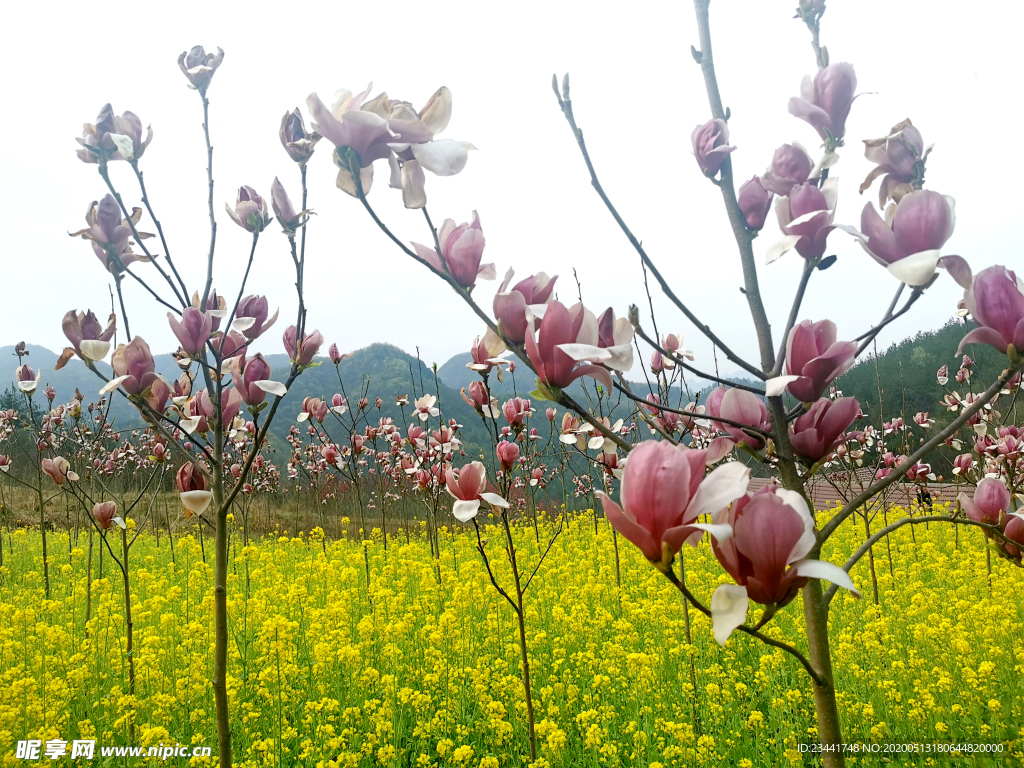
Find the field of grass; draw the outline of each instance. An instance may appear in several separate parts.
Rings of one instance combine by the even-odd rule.
[[[236,535],[229,581],[230,642],[228,680],[237,766],[519,766],[529,764],[520,661],[513,613],[489,583],[470,530],[442,531],[439,585],[426,537],[390,536],[386,553],[379,540],[322,542],[317,534],[260,539],[244,550]],[[808,678],[793,658],[738,633],[721,649],[712,639],[709,620],[690,609],[691,644],[680,594],[626,542],[618,538],[619,581],[615,545],[608,522],[584,511],[567,522],[527,594],[527,631],[537,722],[539,766],[779,766],[815,764],[797,745],[814,739],[814,708]],[[132,719],[138,743],[217,746],[211,680],[213,652],[213,572],[191,535],[176,539],[174,565],[167,542],[143,533],[130,551],[137,693],[128,697],[123,584],[108,555],[100,577],[94,553],[91,620],[86,624],[86,535],[69,551],[66,533],[51,533],[52,601],[44,598],[38,531],[19,529],[7,540],[0,575],[0,765],[27,765],[14,757],[17,740],[95,738],[101,744],[126,744]],[[895,756],[897,765],[1024,765],[1024,571],[993,557],[990,581],[980,532],[924,525],[904,527],[875,548],[881,607],[874,605],[867,557],[853,571],[864,600],[839,592],[833,605],[830,634],[846,741],[1003,743],[999,759]],[[688,584],[705,602],[716,585],[727,581],[706,542],[685,551]],[[514,528],[520,555],[528,574],[557,521],[544,520],[538,544],[531,524]],[[803,645],[800,599],[769,624],[768,633]],[[850,522],[832,540],[823,557],[839,563],[864,539],[862,524]],[[499,583],[510,583],[501,532],[484,532]],[[859,764],[882,764],[877,755]]]

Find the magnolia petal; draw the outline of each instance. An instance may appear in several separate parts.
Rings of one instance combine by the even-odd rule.
[[[787,252],[793,248],[801,240],[800,236],[794,235],[786,235],[771,246],[766,253],[766,264],[770,264],[782,257]]]
[[[254,382],[253,382],[256,387],[270,394],[282,397],[287,393],[287,387],[281,382],[269,380],[259,380]]]
[[[590,438],[587,445],[588,449],[592,450],[596,450],[602,448],[604,444],[605,440],[604,436],[599,434]]]
[[[703,479],[688,506],[685,515],[686,519],[695,520],[704,514],[714,515],[745,494],[749,485],[750,469],[739,462],[729,462],[716,468]]]
[[[439,176],[448,176],[455,175],[463,170],[468,159],[468,150],[464,143],[448,139],[442,139],[422,144],[413,144],[410,148],[413,155],[422,167]]]
[[[800,561],[794,564],[797,575],[804,577],[827,580],[852,592],[858,598],[862,597],[847,572],[838,566],[826,561],[808,559]]]
[[[735,629],[743,624],[746,618],[749,603],[746,587],[737,585],[725,584],[718,587],[713,594],[710,603],[711,616],[713,623],[713,633],[716,641],[723,646]]]
[[[109,352],[111,345],[110,341],[96,340],[84,340],[79,343],[79,347],[84,357],[90,360],[96,361],[100,361],[104,360]]]
[[[478,498],[473,500],[456,500],[453,505],[452,513],[455,518],[462,522],[467,522],[475,517],[479,511],[480,503]]]
[[[511,504],[499,495],[489,492],[481,493],[481,498],[486,501],[492,506],[507,508]]]
[[[803,559],[813,548],[816,542],[814,518],[804,497],[796,491],[781,488],[775,493],[800,516],[804,526],[803,532],[791,551],[787,561],[793,563]]]
[[[130,376],[126,375],[124,376],[120,376],[110,380],[99,390],[99,394],[103,395],[115,391]]]
[[[180,419],[178,425],[182,429],[189,434],[193,433],[199,425],[200,421],[200,417],[189,417]]]
[[[234,320],[231,325],[232,329],[243,332],[249,329],[256,323],[256,317],[239,317]]]
[[[180,493],[179,498],[186,509],[195,514],[202,514],[207,508],[213,499],[213,492],[206,490],[195,490]]]
[[[687,527],[694,528],[711,534],[720,544],[733,536],[733,529],[731,525],[727,524],[705,524],[693,523]],[[688,538],[687,543],[691,543],[691,546],[696,546],[697,541],[691,542]]]
[[[112,518],[112,522],[118,525],[121,529],[126,529],[126,525],[124,520],[120,516]]]
[[[785,391],[788,384],[802,377],[795,375],[786,375],[769,379],[765,381],[765,393],[767,397],[772,397],[781,396]]]
[[[593,362],[609,360],[613,355],[608,349],[586,344],[568,343],[570,344],[561,344],[556,347],[562,351],[576,362]]]
[[[131,160],[134,156],[134,147],[132,139],[127,135],[110,133],[108,135],[117,148],[120,155],[126,160]]]
[[[893,276],[912,287],[919,287],[928,283],[935,274],[940,256],[939,250],[929,250],[913,254],[888,265],[888,269]]]
[[[705,458],[708,465],[715,464],[729,454],[737,443],[731,437],[721,437],[715,439],[710,442],[705,450],[706,454]]]

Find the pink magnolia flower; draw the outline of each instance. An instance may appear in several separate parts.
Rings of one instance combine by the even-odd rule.
[[[224,51],[218,47],[216,54],[208,54],[202,46],[195,46],[187,52],[182,52],[178,58],[179,66],[193,88],[202,92],[206,91],[210,84],[213,76],[223,61]]]
[[[791,114],[808,123],[814,128],[822,140],[834,147],[842,144],[842,139],[845,133],[845,126],[855,95],[857,81],[853,66],[845,62],[841,62],[819,69],[812,81],[811,76],[806,76],[801,85],[801,95],[790,99],[788,107]]]
[[[115,377],[100,391],[104,394],[113,391],[120,385],[129,395],[143,394],[159,378],[155,371],[155,363],[148,344],[140,336],[136,336],[128,345],[119,345],[112,356],[111,363]]]
[[[437,399],[435,395],[427,394],[414,401],[414,412],[421,421],[426,421],[430,418],[436,418],[440,412],[436,405]]]
[[[906,195],[911,193],[923,183],[926,158],[930,152],[931,146],[926,149],[920,133],[907,118],[893,127],[887,136],[877,139],[865,140],[865,157],[876,165],[859,188],[862,193],[869,188],[877,177],[884,175],[879,191],[879,207],[883,207],[890,198],[897,204]]]
[[[736,585],[721,585],[715,591],[710,604],[715,639],[723,646],[733,630],[745,621],[749,599],[767,606],[783,606],[789,603],[810,578],[827,579],[861,597],[846,571],[831,563],[806,558],[816,544],[813,518],[805,500],[799,493],[767,485],[751,497],[746,496],[713,517],[715,524],[729,526],[733,536],[712,540],[713,551],[723,568],[736,581]]]
[[[116,329],[116,316],[111,314],[106,328],[102,327],[95,315],[90,310],[83,313],[71,310],[65,314],[62,323],[62,330],[72,346],[74,353],[84,360],[104,360],[109,351],[111,339]]]
[[[15,380],[20,391],[30,395],[34,393],[38,386],[41,380],[41,371],[33,371],[28,364],[22,364],[17,367],[15,374]]]
[[[554,422],[557,414],[557,410],[552,407],[548,407],[545,412],[549,422]]]
[[[275,177],[271,187],[271,202],[274,213],[278,221],[286,232],[293,232],[302,222],[303,212],[296,211],[282,183]]]
[[[807,150],[798,143],[783,145],[776,150],[773,156],[772,163],[761,178],[763,188],[772,193],[788,197],[793,187],[806,183],[811,175],[814,164]]]
[[[107,103],[101,108],[96,124],[84,124],[82,137],[75,140],[83,147],[75,152],[79,159],[87,163],[98,163],[102,155],[105,161],[136,160],[141,158],[153,137],[152,127],[148,128],[144,139],[142,122],[134,113],[127,111],[120,115],[114,113],[111,104]]]
[[[953,233],[955,224],[955,200],[930,190],[921,190],[904,195],[898,205],[887,208],[885,221],[880,217],[871,202],[866,204],[861,216],[861,232],[843,227],[847,231],[854,235],[866,251],[881,265],[887,267],[891,274],[907,284],[916,287],[924,285],[934,276],[937,267],[960,257],[941,257],[940,250]]]
[[[256,339],[272,326],[278,318],[279,310],[275,310],[274,316],[268,318],[269,312],[268,299],[263,295],[248,295],[241,300],[236,308],[235,319],[232,324],[233,329],[244,333],[245,337],[250,340]]]
[[[268,392],[280,396],[287,394],[284,384],[270,380],[271,369],[262,354],[258,353],[247,361],[244,355],[233,357],[231,363],[232,384],[245,404],[249,406],[256,406],[263,402]]]
[[[694,155],[701,171],[705,176],[712,177],[716,176],[725,160],[736,147],[728,145],[729,131],[726,121],[721,119],[713,119],[702,125],[698,125],[691,134],[691,139]]]
[[[175,482],[180,498],[186,511],[184,515],[188,518],[195,514],[202,514],[213,499],[213,493],[207,489],[206,479],[198,467],[191,462],[185,462],[175,475]]]
[[[949,372],[948,365],[943,364],[938,370],[936,374],[937,383],[941,386],[945,386],[947,384],[949,376]]]
[[[43,472],[51,478],[56,485],[63,486],[68,480],[73,481],[79,480],[79,476],[71,469],[70,464],[66,458],[58,456],[53,458],[45,458],[41,460],[41,468]]]
[[[1024,281],[1012,271],[1002,266],[993,266],[981,271],[973,280],[971,287],[965,291],[964,301],[971,316],[979,326],[967,333],[959,345],[959,355],[967,344],[976,343],[988,344],[1005,354],[1012,356],[1024,353]]]
[[[292,160],[298,163],[306,163],[315,151],[315,144],[322,138],[317,132],[307,132],[305,126],[301,112],[297,108],[291,112],[285,112],[280,125],[279,134],[282,145]]]
[[[756,175],[741,186],[738,192],[738,204],[743,215],[748,228],[754,231],[759,231],[764,227],[773,199],[773,193],[765,188],[761,179]]]
[[[518,444],[514,442],[501,441],[497,446],[496,451],[502,469],[507,472],[512,470],[515,466],[520,456],[520,449]]]
[[[483,382],[479,381],[472,381],[468,388],[469,393],[467,396],[467,388],[462,388],[461,393],[463,400],[478,412],[492,418],[497,418],[501,412],[497,406],[497,399],[491,396]]]
[[[620,533],[640,549],[646,558],[663,570],[669,568],[673,557],[686,541],[694,546],[706,531],[714,537],[729,537],[728,526],[697,523],[700,515],[717,513],[745,493],[751,472],[739,462],[730,462],[715,469],[705,479],[706,459],[705,451],[679,448],[663,441],[644,441],[635,447],[627,459],[620,487],[620,503],[616,503],[605,493],[597,491],[608,520]]]
[[[493,507],[507,508],[510,504],[499,495],[485,491],[487,484],[485,467],[481,462],[476,461],[462,467],[457,473],[454,469],[448,469],[445,473],[446,489],[455,500],[452,511],[453,517],[462,522],[467,522],[477,515],[481,501],[485,501]]]
[[[794,247],[803,259],[812,260],[824,255],[828,235],[836,228],[833,223],[838,194],[838,185],[835,177],[829,177],[820,188],[814,183],[810,182],[794,186],[788,195],[777,198],[775,208],[778,222],[784,236],[767,250],[766,263],[772,263]]]
[[[95,503],[92,509],[93,517],[99,527],[104,530],[109,530],[112,523],[116,524],[123,529],[126,527],[124,520],[117,514],[116,502],[112,501]]]
[[[592,364],[576,367],[579,362],[609,362],[613,355],[606,349],[598,347],[599,331],[596,318],[579,303],[568,309],[560,302],[553,301],[544,308],[543,318],[538,324],[536,316],[532,311],[528,313],[527,333],[525,339],[525,347],[530,360],[538,375],[538,381],[549,390],[561,389],[582,376],[591,376],[602,384],[609,392],[614,388],[608,368]]]
[[[10,457],[8,455],[0,454],[0,471],[5,472],[9,472],[10,468],[12,464]]]
[[[132,250],[130,240],[133,235],[128,220],[123,218],[120,206],[111,194],[107,194],[99,202],[95,201],[91,203],[86,215],[87,228],[68,234],[90,241],[97,257],[112,274],[122,272],[124,268],[137,261],[149,261],[148,257],[136,255]],[[136,225],[141,219],[142,209],[134,208],[131,215],[131,222]],[[144,239],[152,237],[150,233],[139,232],[139,238]]]
[[[496,272],[494,263],[481,264],[485,241],[478,214],[474,210],[472,222],[457,225],[450,218],[444,221],[438,233],[438,242],[440,246],[440,256],[437,250],[418,243],[412,243],[419,257],[426,261],[437,270],[451,275],[458,284],[465,288],[473,288],[477,279],[492,280],[496,279]]]
[[[787,339],[785,367],[784,375],[766,381],[766,393],[769,397],[781,395],[784,390],[805,403],[813,402],[822,396],[829,384],[852,367],[856,359],[857,343],[836,341],[837,329],[830,319],[816,322],[805,320],[793,327]]]
[[[493,300],[493,312],[503,334],[514,343],[523,343],[527,328],[527,307],[533,305],[546,305],[552,300],[554,286],[558,276],[550,277],[545,273],[541,272],[523,279],[510,289],[508,287],[514,275],[514,271],[511,267],[507,272]]]
[[[483,373],[488,373],[497,366],[499,382],[502,380],[502,366],[509,364],[499,357],[508,350],[503,340],[489,328],[483,338],[476,337],[470,349],[472,361],[465,366],[471,370]]]
[[[198,356],[202,351],[212,332],[212,319],[208,314],[193,307],[185,307],[180,320],[172,313],[168,312],[167,317],[171,328],[186,354],[192,357]]]
[[[226,203],[225,208],[230,218],[239,226],[249,232],[257,233],[262,231],[271,221],[272,217],[264,199],[250,186],[243,185],[238,191],[234,208]]]
[[[234,387],[229,386],[224,388],[221,394],[221,404],[222,424],[228,427],[239,413],[243,401],[240,392]],[[200,415],[207,421],[215,416],[216,412],[214,403],[207,390],[203,388],[193,400]]]
[[[975,466],[973,455],[969,453],[964,453],[959,455],[958,455],[953,464],[952,472],[954,476],[965,475]]]
[[[1014,541],[1016,545],[992,538],[997,549],[1009,557],[1019,561],[1024,550],[1024,515],[1018,511],[1004,516],[1002,527],[1004,536]]]
[[[958,494],[958,499],[964,511],[969,518],[977,522],[988,524],[998,524],[1002,520],[1002,516],[1011,511],[1011,497],[1009,491],[1001,480],[993,478],[984,478],[979,482],[973,498],[964,493]]]
[[[282,342],[291,362],[296,363],[301,367],[309,366],[312,362],[324,340],[322,335],[317,329],[305,335],[301,341],[296,340],[297,332],[294,325],[288,327],[283,334]]]
[[[531,416],[534,412],[531,407],[531,400],[518,397],[514,397],[505,402],[502,407],[502,411],[509,423],[514,428],[521,428],[524,424],[525,419]]]
[[[718,387],[710,393],[705,404],[706,411],[717,428],[727,433],[737,443],[744,443],[756,451],[766,444],[763,438],[731,424],[715,421],[717,416],[767,432],[771,427],[768,411],[762,399],[753,393],[743,390]]]
[[[842,397],[834,401],[824,398],[818,400],[792,424],[790,440],[794,452],[810,464],[814,464],[826,457],[841,439],[843,434],[860,413],[860,406],[855,398]]]

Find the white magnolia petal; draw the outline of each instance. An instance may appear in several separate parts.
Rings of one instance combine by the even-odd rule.
[[[114,143],[117,148],[120,155],[126,160],[130,160],[134,158],[134,147],[132,139],[128,135],[110,133],[108,136]]]
[[[705,524],[693,523],[690,527],[709,533],[720,543],[725,541],[732,537],[733,533],[733,527],[728,524]],[[696,546],[697,542],[693,542],[691,546]]]
[[[256,323],[256,317],[239,317],[234,320],[231,325],[232,329],[243,332],[249,329]]]
[[[281,397],[287,394],[287,387],[281,382],[270,380],[259,380],[254,382],[254,385],[265,392]]]
[[[129,376],[125,375],[126,376],[120,376],[110,380],[99,390],[99,395],[107,394],[116,390]]]
[[[924,251],[906,257],[887,266],[889,272],[904,283],[912,287],[919,287],[925,285],[935,274],[940,256],[940,250],[935,249]]]
[[[605,437],[599,434],[594,436],[589,439],[587,447],[591,450],[595,450],[599,449],[603,447],[605,441]]]
[[[623,372],[631,370],[634,363],[634,358],[633,354],[634,348],[630,342],[612,346],[606,348],[609,354],[608,358],[604,363],[613,370]]]
[[[228,313],[226,309],[207,309],[205,313],[214,318],[222,319],[226,317]]]
[[[714,515],[745,494],[749,484],[750,470],[740,462],[729,462],[716,468],[702,481],[687,508],[686,519],[696,519],[705,514]]]
[[[205,511],[213,499],[213,492],[206,490],[195,490],[181,493],[179,497],[186,509],[196,514],[200,514]]]
[[[860,597],[860,593],[847,572],[838,566],[826,561],[808,559],[797,562],[793,566],[799,576],[810,578],[824,579],[848,590]]]
[[[733,631],[745,622],[749,602],[746,587],[730,584],[725,584],[718,587],[713,594],[710,603],[711,616],[713,623],[713,633],[716,641],[723,646]]]
[[[769,379],[765,381],[765,393],[767,397],[772,397],[781,396],[785,391],[788,384],[802,377],[793,375],[786,375]]]
[[[111,345],[110,341],[94,340],[84,340],[79,343],[79,347],[84,357],[94,361],[100,361],[104,360],[109,352]]]
[[[816,542],[814,518],[803,496],[797,491],[780,488],[775,492],[784,502],[798,513],[804,525],[803,533],[794,546],[789,555],[787,562],[792,563],[803,559],[811,550]]]
[[[766,264],[770,264],[782,257],[787,252],[793,248],[800,241],[800,236],[794,235],[786,235],[769,247],[766,253]]]
[[[577,436],[573,433],[569,433],[567,434],[562,434],[558,437],[560,442],[566,444],[575,444],[577,441]]]
[[[477,515],[480,504],[480,499],[466,501],[462,500],[456,500],[453,506],[452,513],[455,518],[462,522],[467,522],[472,519]]]
[[[481,494],[481,498],[486,501],[492,506],[506,508],[510,506],[510,502],[509,502],[499,495],[494,493],[486,492]]]
[[[190,417],[186,418],[180,418],[178,426],[187,433],[192,434],[198,426],[200,422],[200,417]]]
[[[112,522],[118,525],[121,529],[126,529],[126,525],[124,520],[120,516],[112,518]]]
[[[457,174],[464,168],[468,159],[468,150],[464,144],[450,139],[442,139],[422,144],[415,144],[410,147],[412,154],[422,167],[439,176],[449,176]]]
[[[612,353],[606,348],[602,348],[594,345],[586,344],[569,343],[557,345],[556,348],[562,351],[576,362],[582,362],[586,361],[599,362],[608,360],[612,357]]]
[[[839,188],[838,177],[833,175],[828,177],[821,185],[820,190],[826,202],[830,214],[835,211],[837,205]]]

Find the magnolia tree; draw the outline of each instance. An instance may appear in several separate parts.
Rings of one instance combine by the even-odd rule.
[[[831,60],[819,37],[825,0],[801,0],[796,16],[809,29],[816,66],[787,106],[790,114],[813,128],[821,145],[783,144],[772,157],[741,161],[768,168],[737,187],[733,166],[744,158],[732,142],[716,74],[707,0],[694,0],[699,38],[691,52],[706,85],[710,119],[693,131],[694,183],[717,187],[728,215],[760,356],[748,362],[691,309],[683,292],[674,290],[610,201],[574,116],[567,77],[552,86],[596,193],[673,307],[757,384],[735,382],[703,371],[677,334],[660,334],[652,311],[647,328],[635,304],[622,315],[558,301],[555,278],[541,272],[517,281],[510,267],[490,303],[479,301],[478,281],[497,279],[498,268],[482,260],[486,242],[480,216],[435,226],[427,207],[426,174],[453,176],[465,168],[472,144],[442,137],[452,114],[452,94],[443,86],[420,108],[382,94],[339,92],[329,107],[314,93],[307,98],[311,130],[298,109],[283,115],[281,145],[300,170],[301,206],[293,205],[277,178],[271,186],[271,205],[246,185],[226,212],[252,239],[246,271],[230,303],[213,288],[217,231],[208,92],[225,55],[197,47],[179,57],[180,69],[201,100],[207,153],[210,242],[204,283],[188,287],[177,267],[145,186],[141,163],[153,137],[135,114],[105,108],[84,130],[78,157],[97,168],[107,193],[87,210],[87,227],[80,231],[113,281],[121,321],[103,326],[92,313],[68,312],[63,323],[70,343],[60,364],[76,355],[104,381],[103,392],[129,398],[175,461],[175,483],[186,510],[210,519],[216,531],[214,687],[220,766],[231,766],[231,738],[227,686],[227,513],[244,488],[287,388],[314,360],[324,339],[307,329],[303,290],[307,218],[306,167],[320,141],[332,145],[339,189],[354,198],[393,244],[457,293],[484,326],[469,366],[481,376],[463,395],[488,426],[492,483],[483,462],[459,462],[458,425],[441,417],[435,396],[423,391],[410,406],[411,427],[366,417],[365,391],[353,410],[345,393],[305,401],[301,416],[309,441],[294,427],[289,474],[336,472],[360,491],[372,468],[375,505],[411,478],[419,487],[432,519],[431,538],[437,556],[437,515],[448,508],[456,519],[476,526],[481,563],[517,616],[532,755],[535,751],[523,599],[538,564],[522,569],[509,523],[526,491],[569,467],[559,454],[548,468],[535,448],[528,418],[542,408],[565,452],[597,451],[597,477],[577,472],[577,493],[594,489],[612,526],[680,591],[683,603],[711,617],[715,640],[725,645],[737,631],[788,653],[810,678],[826,766],[844,763],[828,628],[829,603],[839,587],[860,595],[848,573],[873,544],[900,526],[937,520],[980,527],[999,554],[1020,561],[1024,524],[1013,497],[1022,491],[1017,436],[998,427],[993,401],[1018,383],[1024,345],[1024,283],[1002,265],[973,272],[964,258],[941,251],[954,231],[954,199],[924,186],[929,147],[908,119],[864,145],[875,167],[860,189],[878,188],[878,205],[866,203],[858,227],[836,220],[837,166],[847,144],[846,123],[858,90],[853,65]],[[850,428],[861,413],[859,402],[830,391],[830,385],[937,281],[949,278],[964,288],[963,312],[974,325],[961,344],[988,344],[1006,356],[1006,369],[980,393],[950,398],[951,422],[938,428],[923,414],[917,424],[932,431],[913,451],[878,453],[877,473],[829,519],[816,519],[808,490],[824,471],[861,462],[872,435]],[[982,481],[957,512],[897,519],[875,532],[842,566],[820,559],[823,545],[845,520],[872,508],[894,483],[931,474],[923,460],[937,447],[954,445],[965,425],[988,440],[954,467]],[[896,293],[876,324],[844,342],[830,319],[803,319],[800,307],[817,271],[833,266],[829,240],[853,237],[890,276]],[[245,294],[259,239],[272,220],[271,207],[290,244],[299,309],[282,338],[292,366],[276,381],[265,359],[247,348],[278,319],[266,297]],[[132,334],[121,287],[126,278],[138,282],[167,316],[183,375],[172,383],[157,374],[148,343]],[[781,257],[803,259],[803,269],[781,335],[775,336],[759,290],[759,272]],[[388,183],[423,220],[423,242],[403,243],[377,214],[369,198],[375,173],[387,161]],[[700,597],[688,589],[681,553],[706,535],[730,583]],[[487,379],[514,367],[504,353],[513,353],[536,377],[530,400],[517,396],[498,406]],[[477,521],[481,510],[489,510],[503,530],[512,583],[501,584]],[[760,631],[800,596],[807,642],[779,640]],[[626,378],[642,341],[651,351],[647,392],[637,392]],[[759,262],[753,244],[774,208],[782,234]],[[130,167],[142,208],[128,208],[111,172]],[[684,371],[718,384],[701,405],[685,389]],[[613,418],[614,397],[647,425],[651,440]],[[25,364],[17,374],[22,391],[33,391],[40,378]],[[774,481],[749,495],[751,464]],[[92,512],[98,527],[107,530],[116,510],[100,506]],[[142,229],[143,208],[155,227],[159,249]],[[569,395],[568,386],[583,380],[586,404]],[[59,466],[62,488],[78,482]]]

